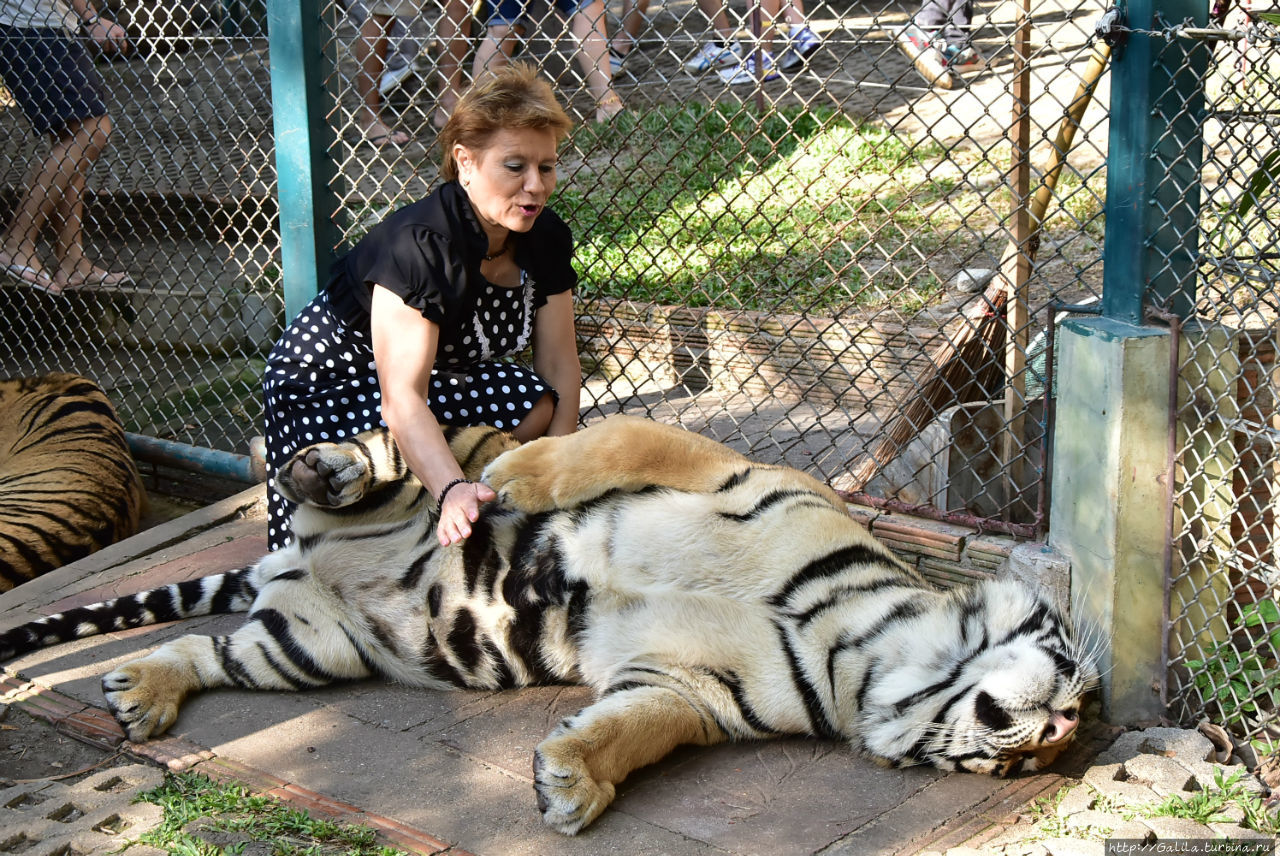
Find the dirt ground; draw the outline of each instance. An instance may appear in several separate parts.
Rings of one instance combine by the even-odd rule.
[[[60,733],[47,721],[33,717],[14,705],[0,704],[0,788],[38,780],[51,780],[71,782],[102,769],[135,762],[129,757],[82,742]]]

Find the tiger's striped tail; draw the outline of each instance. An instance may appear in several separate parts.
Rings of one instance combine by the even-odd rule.
[[[75,608],[18,626],[0,634],[0,663],[31,651],[86,637],[143,626],[147,626],[197,616],[247,611],[258,593],[253,578],[254,565],[218,574],[171,584],[135,594]]]

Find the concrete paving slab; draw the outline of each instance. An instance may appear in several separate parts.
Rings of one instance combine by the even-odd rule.
[[[975,814],[1031,783],[920,769],[887,771],[860,757],[852,747],[834,742],[796,739],[681,750],[623,782],[615,805],[582,835],[570,840],[542,826],[530,777],[532,749],[561,718],[589,702],[589,691],[580,687],[542,687],[504,692],[431,691],[370,681],[299,693],[212,692],[190,699],[169,736],[190,764],[212,759],[270,782],[284,782],[280,792],[312,793],[311,801],[348,805],[476,854],[798,854],[910,854],[974,821]],[[145,549],[121,548],[114,559],[98,554],[0,597],[0,629],[71,605],[244,565],[265,550],[263,506],[252,491],[154,538]],[[25,656],[5,665],[5,670],[96,709],[104,706],[98,683],[103,673],[181,633],[222,633],[240,626],[242,616],[217,616],[79,641]]]

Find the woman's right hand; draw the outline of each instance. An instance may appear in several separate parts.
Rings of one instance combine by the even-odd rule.
[[[496,498],[496,493],[488,486],[479,482],[462,482],[448,490],[441,508],[437,532],[441,545],[446,547],[462,543],[471,533],[471,524],[478,519],[481,505]]]

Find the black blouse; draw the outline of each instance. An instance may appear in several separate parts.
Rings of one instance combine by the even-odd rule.
[[[444,183],[422,200],[398,209],[372,228],[352,249],[334,263],[326,289],[335,312],[349,326],[368,332],[373,283],[387,288],[442,328],[455,329],[469,322],[485,283],[479,267],[488,249],[488,240],[463,189],[455,182]],[[548,297],[576,287],[578,277],[570,263],[574,247],[569,227],[551,210],[545,207],[527,233],[511,232],[515,263],[533,281],[533,310],[545,304]]]

